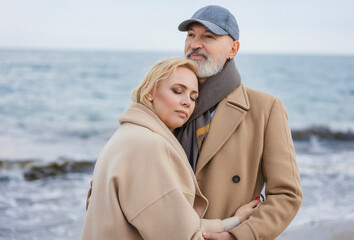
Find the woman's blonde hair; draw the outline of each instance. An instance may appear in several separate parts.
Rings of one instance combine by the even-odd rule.
[[[168,58],[160,61],[155,64],[146,75],[141,83],[133,90],[132,97],[133,102],[140,103],[152,109],[152,105],[150,101],[145,96],[150,93],[153,89],[155,90],[159,82],[170,78],[174,71],[179,67],[184,67],[191,70],[196,75],[197,68],[196,64],[190,60],[178,58]]]

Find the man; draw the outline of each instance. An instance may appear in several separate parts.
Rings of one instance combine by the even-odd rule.
[[[209,207],[204,218],[218,218],[223,219],[234,215],[237,208],[260,195],[264,185],[266,198],[260,207],[256,209],[248,220],[228,232],[218,234],[208,233],[203,234],[205,239],[274,239],[286,228],[295,216],[302,202],[302,196],[300,180],[291,134],[287,119],[287,114],[281,100],[267,94],[248,88],[243,85],[233,59],[236,55],[240,47],[238,26],[235,18],[228,10],[219,6],[207,6],[197,11],[192,18],[181,23],[177,29],[188,32],[185,44],[185,56],[198,64],[198,75],[200,83],[199,96],[195,110],[189,121],[178,131],[177,137],[185,150],[202,191],[209,201]]]

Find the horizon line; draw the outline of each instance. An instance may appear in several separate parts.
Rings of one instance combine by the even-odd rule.
[[[133,49],[111,48],[90,48],[68,47],[16,47],[0,46],[0,51],[62,51],[67,52],[71,51],[76,52],[122,52],[145,53],[179,53],[184,54],[180,51],[175,49],[163,49],[159,50],[155,49]],[[276,55],[283,56],[287,55],[296,56],[335,56],[350,57],[354,57],[354,53],[342,53],[338,52],[338,53],[332,52],[334,53],[302,52],[280,52],[272,51],[274,52],[268,51],[242,51],[242,50],[237,53],[237,55]]]

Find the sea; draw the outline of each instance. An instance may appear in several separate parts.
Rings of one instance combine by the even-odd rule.
[[[85,213],[86,194],[89,188],[95,162],[104,145],[119,126],[118,117],[131,101],[131,92],[155,62],[166,57],[183,56],[180,52],[89,51],[79,50],[49,50],[1,49],[0,54],[0,240],[19,239],[25,240],[48,239],[80,239]],[[354,56],[292,55],[249,54],[240,52],[235,59],[244,85],[266,92],[282,99],[286,107],[294,141],[303,190],[303,203],[300,210],[288,229],[310,225],[317,222],[343,220],[354,221]]]

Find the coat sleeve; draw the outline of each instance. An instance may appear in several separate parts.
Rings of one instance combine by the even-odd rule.
[[[265,189],[266,199],[261,205],[259,209],[255,211],[249,219],[245,221],[229,232],[239,240],[248,239],[274,239],[288,226],[299,210],[302,200],[302,195],[300,179],[291,133],[288,123],[287,114],[280,99],[275,99],[269,117],[264,136],[264,147],[262,161],[262,169],[266,185]]]
[[[195,188],[192,179],[186,171],[184,163],[174,155],[171,155],[171,146],[166,143],[160,136],[156,135],[143,143],[139,144],[139,149],[134,150],[134,155],[124,171],[125,176],[122,181],[118,183],[119,189],[118,195],[122,210],[129,223],[133,225],[139,232],[143,239],[174,239],[178,240],[185,239],[203,239],[202,235],[202,231],[223,232],[223,227],[222,223],[219,219],[211,220],[201,220],[199,216],[193,208]]]
[[[186,196],[177,189],[167,193],[155,202],[149,205],[140,213],[134,218],[129,221],[135,226],[144,239],[175,239],[177,240],[184,239],[203,240],[202,232],[206,231],[215,232],[223,232],[223,226],[219,219],[212,220],[200,219],[189,203],[185,200]]]

